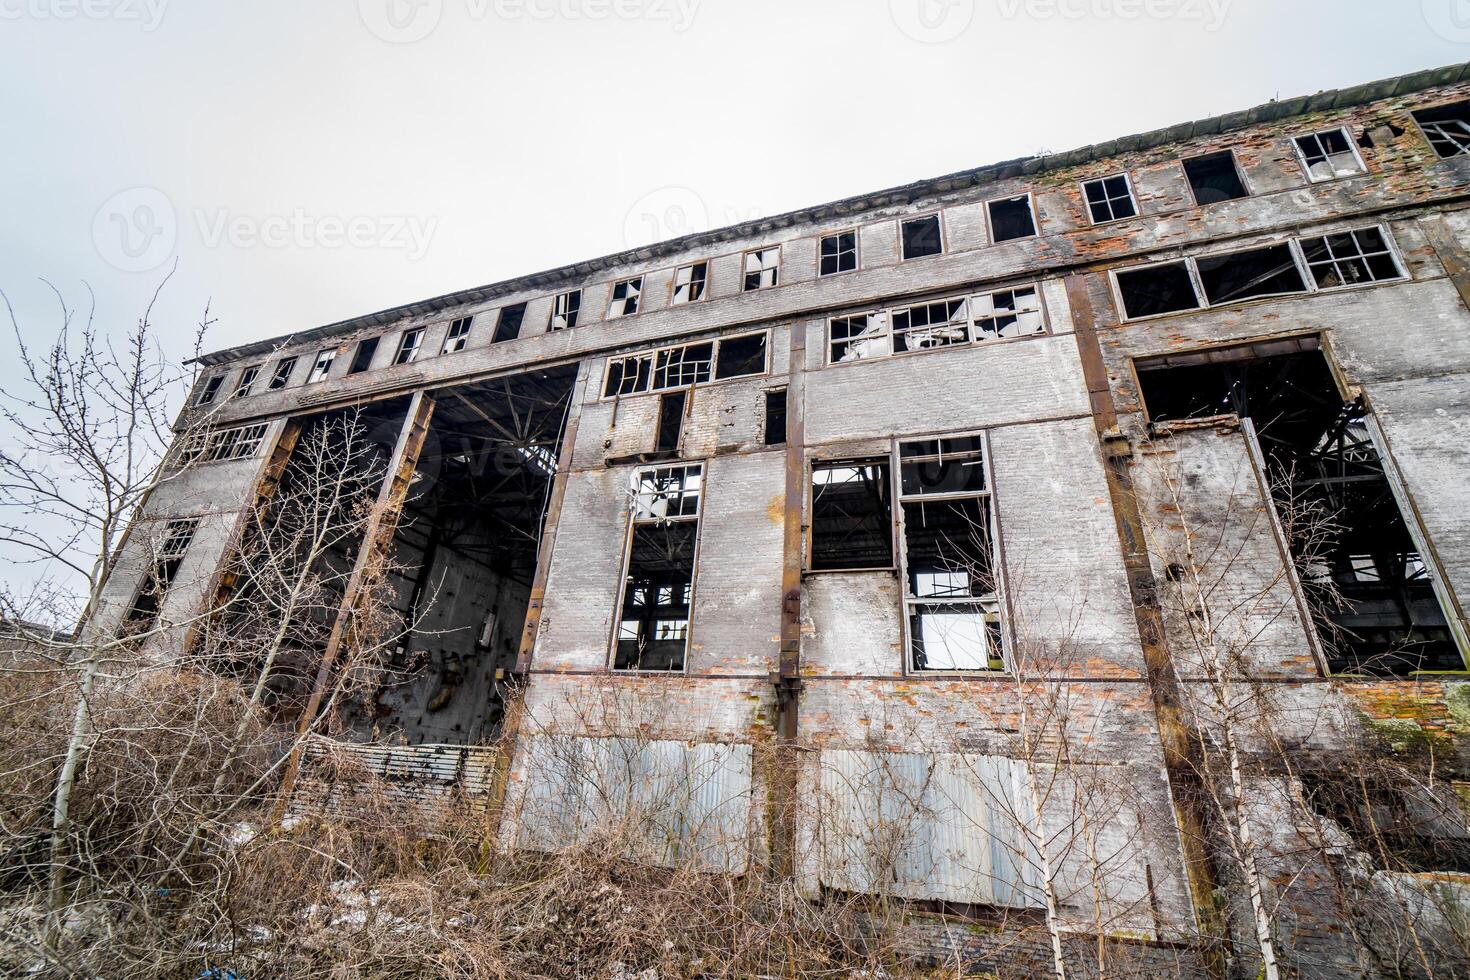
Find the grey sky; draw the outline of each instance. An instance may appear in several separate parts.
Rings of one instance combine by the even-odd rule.
[[[125,329],[176,254],[180,267],[154,319],[181,356],[206,299],[219,319],[207,345],[219,348],[618,250],[647,237],[728,223],[1041,150],[1061,150],[1257,103],[1470,59],[1470,0],[795,0],[0,0],[0,112],[8,135],[0,161],[0,282],[31,336],[52,332],[57,322],[45,277],[80,304],[90,283],[104,327]],[[2,356],[0,384],[14,384],[14,358]]]

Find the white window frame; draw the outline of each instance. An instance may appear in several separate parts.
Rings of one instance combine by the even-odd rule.
[[[949,243],[942,210],[935,211],[900,217],[897,222],[899,253],[900,262],[920,261],[927,258],[934,258],[947,254],[949,250]],[[925,255],[911,257],[906,255],[903,230],[905,224],[930,219],[935,219],[938,227],[939,237],[939,251]]]
[[[391,366],[395,366],[413,363],[421,353],[426,332],[426,327],[420,326],[406,329],[401,333]]]
[[[1022,194],[1008,195],[985,200],[984,215],[988,242],[993,247],[1042,237],[1039,218],[1034,195],[1028,190]],[[1016,200],[1025,198],[1033,229],[1032,235],[1007,239],[1003,241],[996,241],[992,211],[993,205]]]
[[[1040,281],[1027,281],[1019,283],[957,295],[951,295],[907,302],[880,309],[863,310],[826,317],[823,362],[826,366],[847,365],[888,358],[927,354],[939,350],[963,349],[994,344],[1024,341],[1051,335],[1046,302]],[[894,341],[894,313],[925,305],[963,301],[969,338],[965,342],[896,352]],[[994,315],[981,318],[976,315],[976,300],[1030,289],[1035,294],[1040,326],[1038,331],[1011,337],[981,337],[977,325],[980,319],[995,319]],[[860,316],[879,317],[882,322],[879,330],[869,335],[872,341],[886,340],[886,351],[844,361],[833,360],[834,341],[832,330],[834,321],[851,319]]]
[[[778,288],[782,285],[782,268],[783,262],[782,245],[776,244],[746,250],[741,253],[741,293],[758,292]],[[757,272],[763,280],[765,272],[773,272],[773,280],[770,285],[762,284],[752,288],[748,286],[748,277],[751,273],[749,264],[752,257],[762,257],[771,252],[775,252],[775,261],[773,266],[764,265],[764,258],[760,258],[761,265]]]
[[[1084,208],[1092,226],[1105,225],[1138,218],[1143,215],[1129,171],[1122,171],[1084,180],[1078,182]],[[1134,215],[1123,217],[1116,217],[1100,220],[1093,215],[1091,203],[1087,190],[1089,184],[1100,183],[1120,177],[1124,180],[1129,199],[1134,209]],[[1112,210],[1112,199],[1107,197],[1110,213]]]
[[[711,271],[711,263],[707,258],[687,263],[676,268],[673,277],[670,296],[670,306],[692,305],[707,300],[710,295]],[[680,281],[680,275],[687,271],[690,275],[690,288],[692,293],[693,270],[702,265],[704,269],[704,277],[700,282],[700,296],[683,300],[679,299]]]
[[[890,454],[891,497],[895,527],[894,560],[900,584],[903,676],[919,678],[950,678],[1010,676],[1013,672],[1013,640],[1010,634],[1011,614],[1005,568],[1003,540],[996,500],[997,494],[989,430],[966,430],[957,432],[897,437],[892,438]],[[904,504],[922,501],[937,501],[984,498],[990,524],[994,593],[1000,627],[1002,668],[915,668],[909,619],[911,607],[922,605],[945,605],[945,600],[915,599],[909,595],[908,560]],[[980,493],[971,491],[943,494],[903,495],[902,490],[901,467],[901,446],[907,443],[960,438],[979,438],[981,446],[986,489]]]
[[[338,352],[338,348],[328,348],[318,352],[306,379],[306,384],[318,383],[329,379],[331,370],[335,363]]]
[[[232,399],[241,399],[249,396],[264,364],[256,364],[244,368],[232,395]]]
[[[441,345],[441,355],[457,353],[463,351],[467,345],[475,320],[474,314],[456,318],[450,322],[446,330],[444,341]],[[463,331],[457,335],[454,331],[463,323]]]
[[[180,468],[188,466],[245,459],[257,455],[268,431],[269,423],[262,422],[220,429],[198,429],[188,434],[181,442],[174,459],[174,466]]]
[[[267,390],[272,391],[282,390],[289,386],[300,359],[297,354],[279,359],[273,370],[271,379],[268,383]]]
[[[599,400],[607,401],[662,393],[765,378],[770,376],[773,353],[771,330],[743,331],[709,339],[662,346],[656,348],[609,355],[606,359],[601,383]],[[658,355],[666,351],[712,343],[710,380],[662,387],[655,385]],[[720,379],[716,377],[721,342],[747,338],[764,334],[765,359],[762,372]],[[614,362],[648,361],[649,385],[645,390],[607,394],[608,382]]]
[[[1435,161],[1450,159],[1460,156],[1470,155],[1470,133],[1459,136],[1448,135],[1444,137],[1454,142],[1467,144],[1468,147],[1448,156],[1442,156],[1418,117],[1418,113],[1433,111],[1462,103],[1470,100],[1462,99],[1418,107],[1410,110],[1410,115],[1421,137],[1429,148],[1435,155]]]
[[[612,284],[606,320],[611,320],[634,316],[640,312],[644,281],[643,274],[616,281]],[[624,290],[624,296],[620,298],[617,294],[620,288]]]
[[[632,469],[628,503],[628,512],[618,579],[607,663],[607,668],[613,675],[681,676],[689,673],[691,655],[694,650],[694,623],[698,589],[699,565],[708,490],[709,460],[699,459],[654,466],[640,466]],[[636,527],[643,524],[695,523],[694,553],[691,568],[688,605],[689,615],[685,628],[683,665],[679,670],[617,668],[618,644],[623,635],[623,615]],[[675,517],[659,516],[643,503],[646,495],[640,493],[645,475],[671,471],[678,469],[699,471],[699,483],[694,513]]]
[[[828,279],[861,271],[861,236],[860,229],[856,227],[851,227],[823,233],[818,236],[816,255],[816,271],[818,279]],[[823,273],[821,268],[822,262],[822,246],[825,240],[850,233],[853,237],[853,245],[852,254],[853,268],[844,270],[840,269],[831,273]]]
[[[583,304],[583,292],[581,288],[560,292],[553,295],[551,311],[548,329],[554,331],[573,329],[580,324]],[[571,311],[571,299],[575,296],[577,300],[577,310]],[[559,327],[558,320],[563,321]],[[571,323],[566,321],[571,317]]]
[[[223,385],[225,373],[221,372],[210,376],[206,379],[195,401],[195,406],[202,406],[214,404]]]
[[[1299,164],[1304,174],[1310,183],[1321,183],[1353,176],[1359,176],[1367,172],[1367,167],[1356,143],[1345,125],[1293,135],[1290,139]],[[1356,170],[1348,174],[1335,173],[1319,177],[1313,174],[1306,155],[1303,151],[1299,141],[1303,139],[1316,139],[1318,148],[1322,149],[1320,137],[1333,132],[1339,133],[1343,138],[1356,164]],[[1330,161],[1331,157],[1329,154],[1324,160]]]
[[[1399,245],[1387,224],[1372,223],[1293,236],[1287,239],[1258,242],[1252,245],[1152,262],[1111,270],[1108,274],[1114,300],[1121,322],[1136,322],[1164,317],[1193,314],[1255,302],[1305,296],[1317,293],[1370,288],[1409,281],[1410,276]],[[1197,269],[1197,260],[1216,258],[1282,245],[1287,245],[1306,287],[1303,291],[1256,296],[1216,303],[1209,302]],[[1400,274],[1396,277],[1334,286],[1318,286],[1301,244],[1307,240],[1371,229],[1377,230],[1384,240]],[[1199,305],[1193,308],[1135,317],[1129,317],[1118,280],[1118,275],[1166,265],[1177,265],[1182,263],[1187,271]]]

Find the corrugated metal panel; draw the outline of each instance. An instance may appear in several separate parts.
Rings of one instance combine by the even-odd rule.
[[[521,738],[525,789],[518,816],[518,843],[523,847],[550,851],[603,836],[617,840],[631,858],[665,866],[688,863],[714,870],[742,873],[750,865],[752,824],[751,747],[747,745],[575,737],[558,735],[534,735]]]
[[[304,765],[298,796],[311,800],[313,805],[330,813],[350,806],[351,799],[365,792],[374,792],[381,798],[413,804],[441,801],[456,792],[481,803],[491,789],[497,752],[494,747],[453,745],[382,746],[338,742],[317,736],[306,744]],[[343,763],[373,778],[373,782],[343,778],[336,770]]]
[[[1039,861],[1024,827],[1036,824],[1024,785],[1024,764],[1007,758],[968,754],[927,755],[828,750],[820,755],[817,843],[822,885],[842,891],[1015,907],[1041,906]]]

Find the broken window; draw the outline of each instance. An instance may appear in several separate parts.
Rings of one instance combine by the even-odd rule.
[[[1032,335],[1046,332],[1039,294],[1035,286],[976,295],[970,299],[970,314],[973,319],[976,340],[1001,339]]]
[[[1470,153],[1470,100],[1416,111],[1412,115],[1440,159]]]
[[[900,224],[902,252],[902,258],[906,260],[941,254],[943,250],[942,234],[940,218],[938,214],[903,220]]]
[[[500,311],[495,332],[492,337],[492,343],[500,343],[510,341],[518,338],[526,311],[526,303],[521,303],[505,307]]]
[[[1301,240],[1302,252],[1317,288],[1325,289],[1361,283],[1400,279],[1405,275],[1381,228],[1373,227]]]
[[[857,233],[853,231],[846,231],[822,237],[820,242],[819,269],[819,276],[827,276],[855,270],[857,266]]]
[[[581,290],[577,289],[559,294],[554,297],[550,325],[552,331],[574,328],[577,324],[581,302]]]
[[[150,543],[152,554],[149,568],[125,619],[125,631],[134,634],[152,629],[157,623],[162,604],[177,575],[199,523],[198,518],[168,520],[158,540]]]
[[[1373,867],[1397,871],[1470,873],[1470,836],[1453,787],[1444,782],[1405,779],[1403,772],[1371,771],[1358,778],[1342,779],[1340,773],[1306,772],[1301,775],[1306,802],[1320,815],[1333,821],[1352,841],[1354,846]]]
[[[614,397],[706,383],[712,381],[766,373],[767,332],[762,332],[685,345],[609,359],[603,397]]]
[[[899,446],[900,488],[906,616],[912,670],[1005,670],[1001,599],[995,556],[992,512],[982,436],[907,441]]]
[[[655,389],[683,387],[710,381],[714,348],[712,341],[661,350],[656,353],[653,383]]]
[[[1012,240],[1035,236],[1037,232],[1030,195],[1026,194],[1011,198],[991,201],[987,205],[990,221],[993,243],[1001,243]]]
[[[679,267],[675,273],[673,300],[673,305],[682,305],[697,302],[704,298],[708,279],[708,262],[702,261]]]
[[[678,452],[680,444],[683,424],[687,403],[688,392],[681,390],[660,395],[658,427],[655,452],[673,454]]]
[[[719,341],[715,375],[717,380],[762,374],[766,373],[766,349],[767,335],[763,332]]]
[[[1346,131],[1342,127],[1295,137],[1293,141],[1309,179],[1314,182],[1363,173],[1364,167]]]
[[[892,568],[892,516],[888,459],[868,459],[815,462],[812,469],[811,543],[809,565],[812,570],[851,570]]]
[[[1367,410],[1360,399],[1345,404],[1316,338],[1292,338],[1272,346],[1230,348],[1137,362],[1145,405],[1152,423],[1233,414],[1254,420],[1270,489],[1276,501],[1330,672],[1403,674],[1418,670],[1461,670],[1465,668],[1430,571],[1398,501],[1370,429]],[[1277,352],[1288,343],[1292,352]]]
[[[293,356],[281,360],[276,366],[268,386],[268,390],[279,390],[287,386],[298,362],[298,357]]]
[[[691,616],[703,466],[693,465],[641,470],[635,476],[629,553],[620,602],[614,664],[616,670],[680,671],[684,669]]]
[[[1238,170],[1233,152],[1227,150],[1215,153],[1184,159],[1182,165],[1197,205],[1206,205],[1248,196],[1248,192]]]
[[[754,291],[779,285],[780,246],[773,246],[766,248],[746,252],[743,259],[744,280],[743,291]]]
[[[1284,244],[1197,259],[1196,267],[1207,302],[1213,306],[1255,298],[1305,292],[1307,287],[1290,245]]]
[[[254,455],[258,451],[267,430],[267,423],[257,423],[249,425],[225,429],[207,430],[197,430],[189,435],[183,443],[177,459],[178,465],[183,466],[199,462],[212,462],[245,458]]]
[[[607,319],[613,319],[638,313],[642,286],[642,277],[636,277],[617,282],[613,285]]]
[[[1082,184],[1092,223],[1099,224],[1134,217],[1139,213],[1132,191],[1130,181],[1126,173],[1112,176],[1086,181]]]
[[[1200,305],[1187,264],[1182,261],[1117,272],[1116,279],[1125,317],[1132,319],[1186,310],[1198,309]]]
[[[763,444],[769,446],[784,445],[787,441],[787,388],[766,390],[764,401],[764,429]]]
[[[381,338],[374,337],[363,340],[359,343],[348,371],[349,375],[360,373],[369,369]]]
[[[874,357],[886,356],[891,353],[891,342],[888,329],[888,314],[879,312],[832,318],[829,322],[829,363],[838,363]]]
[[[211,404],[216,398],[225,377],[221,374],[209,378],[205,383],[195,404],[202,405]]]
[[[836,317],[829,320],[829,364],[939,348],[983,341],[1045,333],[1045,324],[1039,292],[1034,285],[936,301],[888,310]]]
[[[261,365],[254,365],[244,369],[232,397],[237,398],[247,397],[250,393],[261,369]]]
[[[327,349],[319,352],[307,379],[308,384],[325,380],[329,374],[336,355],[336,349]]]
[[[473,315],[454,319],[449,326],[441,350],[441,354],[450,354],[463,351],[466,347],[474,319]]]
[[[394,366],[409,363],[415,360],[421,348],[426,328],[419,327],[405,331],[402,335],[394,359]]]
[[[893,351],[899,353],[967,343],[970,339],[967,303],[963,298],[924,304],[894,310],[891,315]]]

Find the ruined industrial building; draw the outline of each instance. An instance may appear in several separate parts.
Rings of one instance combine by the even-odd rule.
[[[1217,969],[1208,935],[1304,975],[1450,975],[1468,969],[1464,931],[1470,891],[1470,680],[1466,679],[1470,524],[1470,66],[1457,66],[1264,105],[1065,153],[1009,161],[624,252],[210,354],[179,423],[175,478],[156,491],[131,532],[96,624],[111,630],[183,623],[164,643],[224,642],[243,672],[280,608],[302,629],[270,683],[284,723],[316,726],[301,785],[324,786],[312,763],[332,743],[348,746],[410,803],[454,792],[483,802],[501,847],[555,848],[578,840],[613,809],[643,806],[654,859],[733,873],[791,873],[806,896],[878,893],[904,904],[912,946],[983,967],[999,942],[1028,929],[1042,963],[1053,955],[1042,922],[1056,924],[1079,960],[1103,934],[1140,970],[1201,976]],[[245,556],[306,527],[323,451],[356,459],[343,495],[361,519],[303,551],[326,585],[294,608]],[[349,693],[325,695],[372,593],[398,637]],[[1432,761],[1438,789],[1386,776],[1377,759]],[[350,808],[351,785],[326,797]]]

